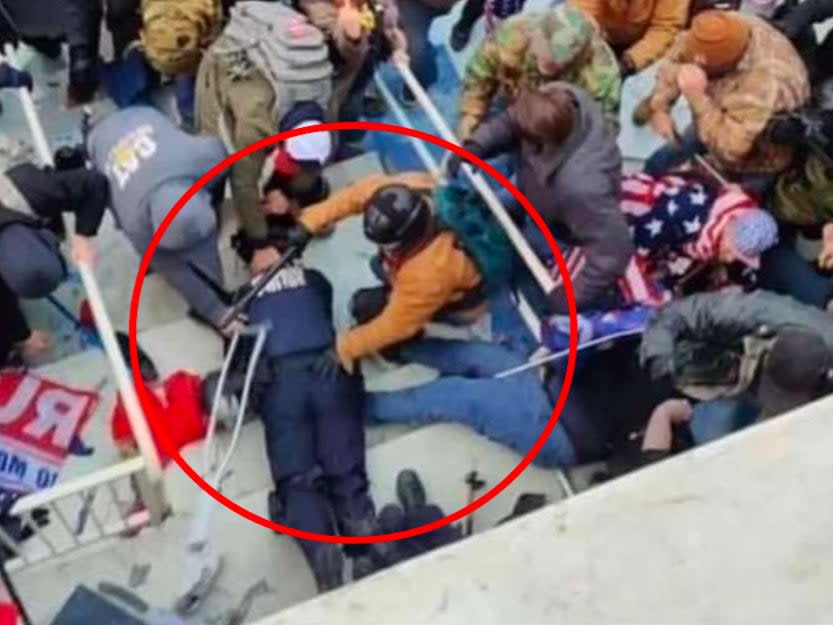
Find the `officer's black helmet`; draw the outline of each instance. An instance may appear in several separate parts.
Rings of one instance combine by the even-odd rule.
[[[408,247],[420,239],[428,229],[431,219],[431,208],[425,195],[406,186],[397,184],[386,186],[377,190],[368,202],[364,214],[364,235],[371,241],[383,247],[401,249]]]

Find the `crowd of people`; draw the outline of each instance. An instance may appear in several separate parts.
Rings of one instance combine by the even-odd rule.
[[[652,312],[643,334],[582,355],[560,420],[535,461],[562,468],[603,460],[614,476],[833,392],[833,35],[818,40],[814,27],[833,15],[831,0],[692,0],[568,0],[543,10],[523,11],[524,2],[468,0],[448,42],[455,51],[473,45],[459,97],[458,137],[468,151],[501,167],[541,215],[568,265],[578,313],[588,316],[645,307]],[[507,341],[444,340],[429,335],[431,321],[468,327],[506,303],[511,292],[524,292],[541,319],[568,314],[568,297],[562,279],[543,297],[478,195],[464,185],[461,158],[448,159],[443,182],[424,172],[375,174],[332,192],[322,174],[325,166],[362,152],[362,132],[301,134],[241,160],[190,199],[168,229],[150,265],[187,301],[192,316],[228,339],[250,322],[271,326],[252,397],[263,423],[275,489],[268,503],[272,519],[311,532],[362,536],[383,528],[371,498],[365,464],[364,422],[459,422],[524,454],[544,428],[564,379],[564,361],[554,360],[542,371],[522,368],[530,354]],[[67,237],[73,261],[96,264],[95,238],[107,210],[138,254],[143,254],[169,210],[193,183],[230,152],[277,133],[378,114],[382,105],[369,80],[382,62],[408,65],[426,89],[437,81],[437,57],[427,34],[432,21],[452,10],[452,0],[300,0],[293,2],[190,0],[66,0],[63,32],[40,28],[27,3],[3,2],[0,32],[5,40],[21,41],[54,58],[69,44],[69,101],[88,102],[103,90],[124,106],[92,124],[79,147],[61,150],[53,168],[10,156],[0,177],[0,366],[20,366],[50,348],[47,335],[28,326],[18,300],[47,297],[68,274],[59,243]],[[379,283],[356,291],[349,304],[355,326],[340,331],[334,327],[332,287],[325,275],[303,265],[307,245],[334,245],[326,235],[350,216],[361,216],[364,236],[379,249],[370,266]],[[422,386],[381,393],[365,392],[360,361],[372,357],[433,367],[440,377]],[[345,556],[359,559],[363,571],[381,556],[373,548],[300,541],[321,590],[340,585]],[[220,208],[227,184],[239,225],[231,244],[251,270],[252,282],[236,291],[225,284],[219,253]],[[617,133],[623,112],[665,140],[640,171],[624,171]],[[619,111],[624,80],[648,68],[657,74],[652,92],[632,111]],[[519,207],[508,201],[506,208],[556,279],[554,258]],[[147,104],[140,92],[173,83],[179,115],[175,120]],[[288,253],[292,258],[242,311],[233,302]],[[32,89],[31,75],[5,64],[0,67],[0,86]],[[115,63],[139,86],[110,94],[106,76]],[[106,66],[99,56],[102,18],[112,35],[114,60]],[[691,125],[678,129],[670,110],[682,98],[691,112]],[[808,262],[795,243],[817,239],[821,252]],[[488,23],[484,40],[471,42],[473,26],[482,14]],[[243,374],[234,374],[225,393],[242,393]],[[64,233],[62,213],[75,214],[75,233]],[[409,106],[416,97],[405,85],[397,96]]]

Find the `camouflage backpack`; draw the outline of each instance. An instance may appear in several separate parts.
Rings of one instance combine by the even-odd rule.
[[[220,0],[142,0],[142,25],[141,40],[148,61],[160,73],[171,75],[196,73],[204,50],[212,43],[218,34],[222,25],[222,8]]]

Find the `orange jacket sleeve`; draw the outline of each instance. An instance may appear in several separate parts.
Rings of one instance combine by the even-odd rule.
[[[396,277],[387,305],[379,315],[369,322],[352,329],[340,337],[337,344],[337,350],[342,361],[354,360],[374,354],[386,348],[415,336],[452,298],[457,288],[451,273],[435,266],[428,258],[419,262],[408,262],[403,265]]]
[[[650,24],[641,39],[632,45],[624,54],[636,71],[642,70],[662,57],[673,43],[676,36],[684,30],[687,21],[689,9],[689,0],[657,0]]]
[[[346,218],[363,212],[366,204],[376,191],[385,186],[393,184],[401,184],[422,191],[429,191],[437,185],[431,174],[422,172],[409,172],[392,176],[381,174],[371,175],[335,193],[325,200],[306,209],[300,218],[300,222],[313,234],[318,233]]]

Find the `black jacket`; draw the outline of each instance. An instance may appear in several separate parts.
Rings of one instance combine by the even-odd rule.
[[[0,279],[0,368],[6,366],[9,356],[17,344],[27,339],[30,334],[30,329],[19,307],[17,296],[13,293],[4,280]]]
[[[96,170],[78,169],[59,171],[41,168],[29,163],[15,166],[6,171],[5,175],[25,198],[36,217],[57,230],[63,212],[73,212],[76,217],[76,233],[85,236],[95,236],[102,221],[107,204],[109,192],[107,178]],[[0,199],[0,227],[14,222],[37,223],[37,220],[2,206],[2,199]]]
[[[814,329],[833,350],[833,320],[830,315],[820,309],[802,304],[791,298],[764,291],[745,294],[703,293],[678,300],[661,309],[647,327],[642,339],[640,358],[642,365],[649,367],[653,380],[672,378],[676,381],[697,377],[699,371],[710,369],[718,382],[733,383],[729,354],[741,352],[744,338],[755,335],[763,326],[774,332],[785,326],[801,326]],[[724,375],[721,381],[721,368]]]
[[[833,16],[833,0],[805,0],[797,3],[788,3],[775,15],[774,23],[792,42],[801,54],[808,66],[811,82],[815,87],[816,83],[829,77],[833,74],[833,46],[829,45],[817,46],[813,25],[824,21]]]

